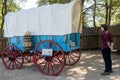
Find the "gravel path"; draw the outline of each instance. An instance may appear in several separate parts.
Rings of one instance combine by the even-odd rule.
[[[113,69],[114,73],[113,73],[110,75],[104,76],[100,75],[104,70],[104,63],[102,58],[101,53],[100,51],[82,51],[82,55],[80,61],[76,64],[72,66],[65,66],[64,70],[57,76],[48,76],[44,75],[38,71],[37,67],[33,64],[31,63],[24,64],[24,66],[19,70],[15,70],[11,71],[6,69],[3,64],[1,58],[0,59],[0,80],[120,80],[120,54],[114,53],[112,53]]]

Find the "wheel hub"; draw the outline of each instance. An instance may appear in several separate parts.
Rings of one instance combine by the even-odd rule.
[[[10,62],[11,61],[14,61],[16,59],[12,57],[9,57]]]
[[[47,61],[51,61],[51,57],[45,57],[46,62]]]

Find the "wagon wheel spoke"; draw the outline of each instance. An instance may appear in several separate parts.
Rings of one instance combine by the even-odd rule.
[[[20,54],[18,53],[16,53],[15,56],[16,57],[20,56]]]
[[[53,61],[50,63],[53,63],[53,65],[55,68],[53,69],[59,70],[58,67],[56,67],[55,63]]]
[[[75,59],[71,56],[70,57],[75,63]]]
[[[54,69],[51,61],[50,66],[52,68],[52,72],[54,75],[54,72],[55,74]]]
[[[16,68],[19,69],[20,69],[23,64],[22,59],[21,62],[16,59],[15,61],[15,65],[17,65]]]
[[[58,62],[56,63],[60,63],[58,60],[54,59],[53,61]]]
[[[14,71],[14,61],[12,61],[12,68]]]
[[[78,54],[74,55],[76,54],[71,54],[70,57],[74,62],[80,55]]]
[[[6,52],[4,52],[5,55],[9,57],[9,54]]]
[[[6,62],[6,64],[10,62],[8,59]]]
[[[17,69],[18,65],[15,60],[15,65]]]
[[[60,69],[59,67],[60,67],[58,63],[52,62],[54,65],[54,70],[55,68],[58,72]]]
[[[55,51],[57,52],[53,53],[53,57],[57,56],[59,52],[60,51]]]
[[[74,57],[78,57],[79,55],[78,56],[74,54],[69,54]]]
[[[35,56],[34,56],[36,60],[40,60],[38,59],[42,58],[41,53],[39,52],[34,53],[37,55]]]
[[[6,64],[8,68],[10,63],[11,65],[11,61],[8,61]]]
[[[6,54],[7,52],[8,56],[11,56],[11,51],[7,51],[3,53]]]
[[[55,58],[57,58],[57,59],[61,64],[63,60],[64,60],[63,55],[58,56],[60,55],[56,56]]]
[[[16,62],[20,64],[22,62],[19,62],[16,58]]]
[[[48,63],[48,69],[47,73],[49,74],[50,70],[49,61]]]
[[[15,58],[17,59],[22,59],[22,56],[18,57]]]
[[[25,55],[24,58],[26,61],[25,63],[31,62],[32,58],[32,56],[30,55]]]
[[[56,57],[52,60],[59,63],[63,63],[62,62],[63,57],[60,61],[60,56],[54,56]]]
[[[70,64],[71,62],[71,60],[69,55],[68,58]]]
[[[62,63],[60,59],[57,57],[57,60],[61,63]]]
[[[48,63],[46,62],[44,66],[43,67],[42,71],[44,71]]]
[[[12,62],[11,60],[8,66],[10,70],[11,68],[10,69]]]
[[[8,54],[8,56],[12,56],[11,51],[7,52]],[[5,51],[4,53],[6,53]]]

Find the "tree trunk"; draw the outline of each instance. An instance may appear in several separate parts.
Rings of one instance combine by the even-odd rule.
[[[82,4],[83,6],[85,1],[85,0],[81,0]]]
[[[96,0],[94,0],[94,9],[93,13],[94,11],[93,18],[93,24],[95,28],[96,26],[96,22],[95,18],[96,12]]]
[[[111,23],[111,16],[112,4],[112,0],[110,0],[109,12],[108,17],[108,25],[112,24]]]
[[[0,30],[3,31],[4,19],[5,15],[7,12],[7,0],[3,0],[2,3],[3,3],[2,6],[2,12],[1,10],[2,16],[2,21]],[[1,32],[1,34],[2,34],[2,33]]]
[[[108,24],[108,1],[106,0],[105,6],[106,10],[106,17],[105,15],[106,19],[105,24]]]
[[[109,26],[111,23],[111,16],[112,4],[112,0],[108,0],[110,1],[109,5],[107,0],[106,0],[106,6],[105,4],[106,10],[106,22],[105,23]]]
[[[82,6],[82,25],[83,23],[82,27],[84,26],[85,20],[84,22],[85,14],[83,12],[83,8],[85,0],[81,0]]]

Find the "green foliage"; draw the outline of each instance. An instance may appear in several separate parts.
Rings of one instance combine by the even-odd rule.
[[[36,2],[38,6],[50,4],[59,3],[66,3],[71,1],[73,0],[39,0]]]
[[[111,14],[110,18],[111,16],[111,25],[114,25],[120,23],[120,0],[107,0],[108,6],[106,7],[110,8],[110,1],[112,1],[111,7],[112,6]],[[106,0],[96,0],[97,3],[96,8],[96,17],[95,15],[96,19],[96,22],[97,26],[100,26],[100,24],[104,24],[106,19],[106,11],[105,9],[106,5],[105,7]],[[91,16],[93,16],[93,10],[94,9],[90,8],[87,10],[88,11],[84,13],[88,13],[84,15],[88,16],[90,17],[86,17],[89,19],[84,18],[86,19],[83,19],[87,21],[84,21],[88,23],[88,24],[94,21],[92,21],[93,19],[92,18],[90,19]],[[93,5],[94,5],[94,4],[93,0],[86,0],[86,4]],[[90,25],[84,24],[82,25],[87,26],[88,26]]]
[[[9,12],[13,11],[14,12],[21,9],[16,3],[15,0],[7,0],[7,12]]]

